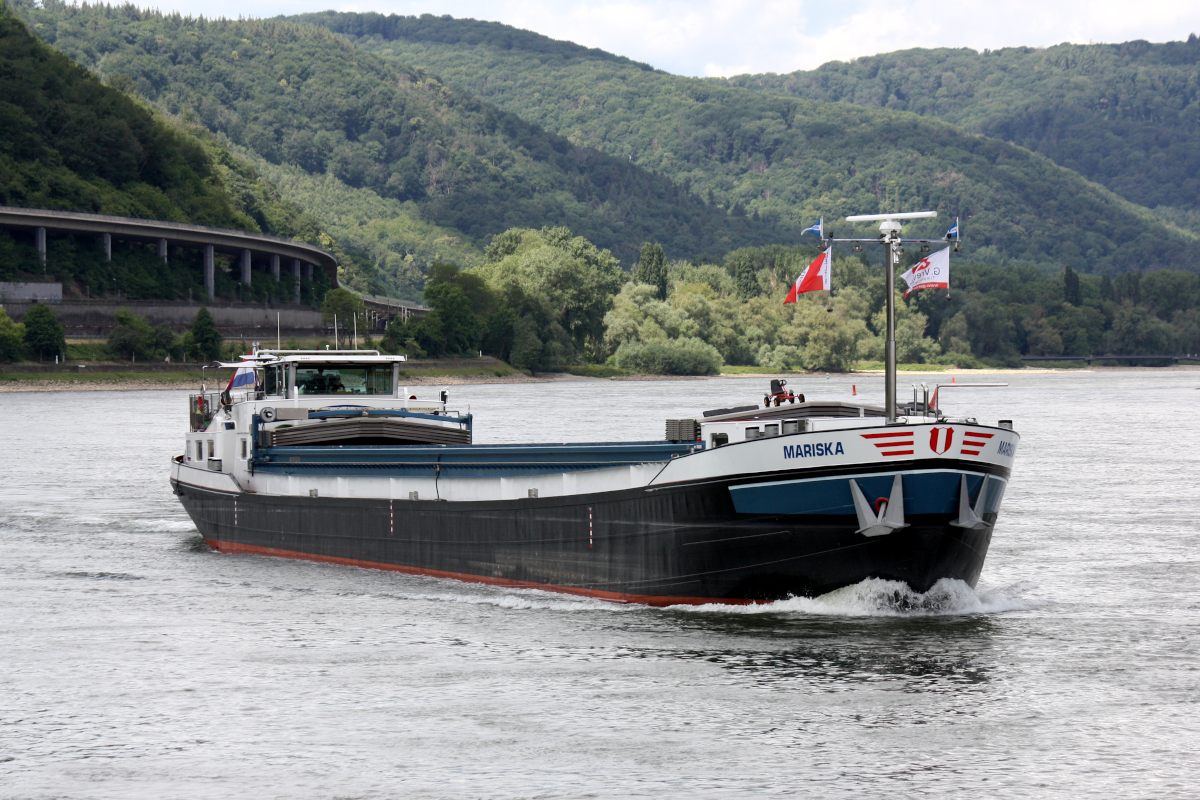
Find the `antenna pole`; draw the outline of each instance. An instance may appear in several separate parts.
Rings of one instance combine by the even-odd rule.
[[[886,275],[886,313],[887,317],[885,351],[885,403],[887,423],[895,422],[897,417],[896,409],[897,373],[895,331],[895,269],[899,263],[901,251],[899,225],[895,231],[888,231],[888,253]]]

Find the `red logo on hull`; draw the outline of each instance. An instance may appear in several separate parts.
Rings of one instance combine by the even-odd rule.
[[[949,450],[952,445],[954,437],[954,429],[947,427],[932,427],[929,442],[930,449],[936,454],[942,454]]]

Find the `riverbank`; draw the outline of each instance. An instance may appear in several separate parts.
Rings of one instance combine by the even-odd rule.
[[[0,373],[0,393],[32,392],[173,390],[198,389],[201,378],[199,372],[155,375],[131,373],[117,373],[77,375],[73,374],[50,375],[39,373]],[[564,381],[596,381],[605,379],[554,373],[532,376],[517,372],[506,375],[484,374],[457,374],[453,371],[447,371],[443,374],[401,376],[402,385],[412,386],[484,384],[541,383]],[[219,381],[210,373],[207,378],[210,389],[218,386]]]
[[[154,374],[126,372],[80,374],[0,373],[0,393],[87,391],[185,390],[198,388],[201,377],[199,371]],[[565,373],[540,373],[533,375],[516,372],[500,375],[490,371],[450,370],[432,370],[402,377],[402,384],[413,387],[488,384],[526,384],[611,381],[704,381],[708,376],[625,375],[608,377],[583,376]],[[1051,368],[944,370],[899,373],[901,378],[954,376],[969,379],[982,376],[1044,374],[1092,374],[1102,372],[1129,372],[1200,371],[1198,365],[1177,365],[1166,367],[1121,367]],[[790,380],[814,379],[829,376],[875,378],[883,375],[883,370],[864,370],[850,373],[794,373],[756,372],[722,373],[719,377],[767,380],[780,377]],[[210,388],[218,384],[209,373]]]

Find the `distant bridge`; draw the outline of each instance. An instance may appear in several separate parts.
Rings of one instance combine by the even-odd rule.
[[[397,316],[405,323],[414,317],[424,316],[432,310],[430,307],[413,302],[391,298],[364,294],[360,296],[376,328],[383,329]]]
[[[1167,354],[1165,355],[1098,355],[1076,356],[1022,356],[1020,360],[1029,362],[1046,361],[1054,362],[1063,361],[1086,361],[1090,366],[1093,361],[1171,361],[1177,364],[1181,361],[1200,361],[1200,354]]]
[[[111,261],[112,237],[141,242],[157,242],[159,258],[166,264],[169,245],[198,247],[204,249],[204,279],[208,299],[213,300],[215,271],[214,252],[220,252],[239,257],[241,283],[250,285],[254,260],[264,261],[277,282],[280,278],[281,263],[286,260],[295,279],[295,301],[299,302],[301,277],[312,280],[314,267],[325,271],[334,287],[339,287],[336,256],[324,249],[299,241],[239,230],[117,216],[50,210],[0,206],[0,228],[24,230],[33,232],[39,259],[45,268],[47,256],[46,239],[48,231],[94,234],[102,240],[106,256]]]

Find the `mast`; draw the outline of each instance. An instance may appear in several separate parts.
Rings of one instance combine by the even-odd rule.
[[[899,263],[903,249],[901,235],[902,225],[899,220],[936,217],[937,211],[921,211],[871,215],[855,215],[846,217],[846,221],[880,221],[878,241],[888,249],[885,258],[886,294],[885,374],[885,404],[887,423],[896,422],[896,394],[897,372],[895,334],[895,270]],[[872,241],[860,239],[832,239],[828,241],[857,242]],[[923,243],[931,240],[909,240]],[[856,245],[855,249],[862,249]]]
[[[899,263],[902,247],[900,243],[901,224],[892,220],[886,220],[880,224],[881,237],[888,249],[885,259],[886,293],[885,383],[885,403],[887,422],[896,421],[896,394],[897,372],[895,334],[895,270]]]

